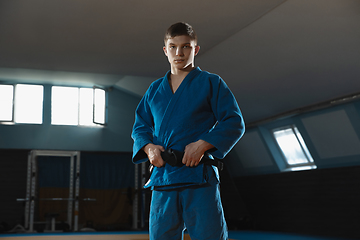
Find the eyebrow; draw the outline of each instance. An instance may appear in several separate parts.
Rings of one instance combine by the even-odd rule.
[[[189,42],[185,43],[180,45],[191,45],[191,43]],[[169,45],[177,45],[174,43],[170,42]]]

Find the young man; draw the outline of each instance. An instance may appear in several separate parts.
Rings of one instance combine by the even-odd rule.
[[[194,59],[200,48],[197,44],[197,36],[189,24],[180,22],[173,25],[166,32],[164,40],[165,44],[163,50],[169,61],[171,68],[165,76],[152,83],[139,104],[136,110],[132,137],[134,141],[133,152],[133,163],[139,163],[149,160],[154,167],[150,178],[144,187],[153,189],[150,210],[149,235],[151,240],[177,240],[182,239],[183,229],[187,229],[192,240],[208,239],[221,240],[228,237],[220,196],[218,171],[213,157],[223,159],[241,137],[245,130],[243,118],[235,98],[223,80],[217,75],[206,72],[195,66]],[[171,163],[168,155],[169,150],[177,153],[177,163]]]

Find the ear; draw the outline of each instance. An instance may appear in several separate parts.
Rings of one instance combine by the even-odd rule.
[[[166,45],[165,47],[164,45],[163,50],[165,55],[168,56],[167,53]]]
[[[197,55],[200,49],[200,46],[198,44],[195,48],[195,57]]]

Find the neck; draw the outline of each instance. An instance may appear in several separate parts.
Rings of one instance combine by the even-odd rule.
[[[171,74],[168,80],[173,93],[175,93],[178,88],[182,82],[191,70],[195,69],[193,68],[187,68],[185,72],[185,70],[181,70],[177,69],[175,71],[171,70]]]

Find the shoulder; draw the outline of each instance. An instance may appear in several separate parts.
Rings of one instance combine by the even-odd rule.
[[[200,75],[202,76],[201,81],[198,81],[203,83],[203,85],[208,85],[208,87],[212,90],[210,91],[216,95],[219,94],[229,94],[229,92],[232,97],[233,95],[233,94],[226,82],[217,74],[202,70]]]
[[[161,78],[160,78],[154,81],[150,84],[149,89],[151,89],[158,88],[160,84],[161,84],[164,79],[164,77],[163,77]]]
[[[167,76],[163,77],[162,77],[152,82],[148,88],[145,94],[146,95],[152,94],[153,93],[157,91],[166,77]]]
[[[202,69],[199,75],[199,77],[208,79],[214,81],[219,81],[223,79],[217,74],[213,73],[203,70]]]
[[[225,81],[217,74],[202,70],[201,71],[200,75],[199,73],[199,78],[204,82],[203,80],[208,80],[206,81],[214,87],[217,88],[217,87],[226,85]]]

